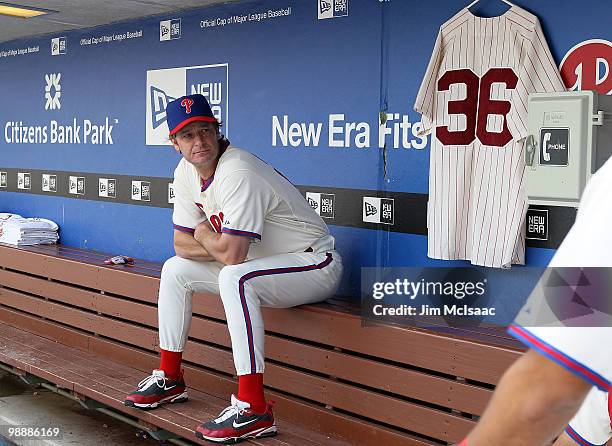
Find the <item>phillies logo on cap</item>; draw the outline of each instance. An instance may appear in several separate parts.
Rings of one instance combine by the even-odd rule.
[[[571,90],[594,90],[604,94],[608,94],[612,93],[612,42],[606,40],[596,39],[591,39],[580,43],[570,49],[563,59],[560,68],[562,78],[567,88]]]
[[[186,113],[189,114],[191,113],[191,106],[192,106],[194,102],[192,99],[188,98],[184,98],[181,102],[181,106],[185,108],[186,109]]]
[[[174,135],[181,129],[190,123],[198,121],[218,123],[218,122],[212,111],[208,102],[204,96],[200,94],[193,94],[195,95],[184,96],[168,103],[166,110],[166,114],[170,135]]]

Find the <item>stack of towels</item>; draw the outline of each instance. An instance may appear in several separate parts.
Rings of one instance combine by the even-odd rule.
[[[58,225],[54,222],[50,220],[42,218],[25,218],[16,214],[4,213],[0,213],[0,243],[4,243],[19,246],[25,246],[45,244],[56,244],[59,238],[58,231]]]

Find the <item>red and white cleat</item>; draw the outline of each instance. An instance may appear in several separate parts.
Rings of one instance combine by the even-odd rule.
[[[166,378],[163,370],[154,370],[150,376],[142,380],[138,385],[138,389],[128,395],[124,402],[125,406],[133,407],[146,410],[153,409],[164,403],[175,403],[187,401],[188,397],[184,380],[182,374],[178,380],[173,380]]]
[[[260,438],[273,436],[277,434],[277,429],[272,411],[272,404],[268,404],[265,412],[260,414],[253,412],[248,403],[239,400],[232,394],[231,401],[231,405],[222,411],[216,419],[202,424],[197,428],[195,434],[198,438],[221,444],[235,444],[250,438]]]

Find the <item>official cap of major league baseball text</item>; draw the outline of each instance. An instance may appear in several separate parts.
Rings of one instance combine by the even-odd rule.
[[[192,122],[200,121],[217,123],[218,121],[213,114],[209,104],[204,96],[200,94],[196,94],[181,97],[173,101],[168,103],[166,110],[167,120],[170,135],[174,135],[181,129]]]

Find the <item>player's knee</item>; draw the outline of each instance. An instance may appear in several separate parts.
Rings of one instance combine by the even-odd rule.
[[[167,284],[171,284],[180,283],[185,270],[183,262],[186,260],[176,256],[172,257],[165,261],[162,268],[161,277],[161,286],[165,286]]]
[[[245,275],[244,268],[242,268],[240,264],[236,265],[227,265],[221,269],[218,279],[219,283],[220,290],[238,288],[240,283],[241,278]],[[225,294],[229,294],[233,295],[236,293],[221,293],[223,299]]]

